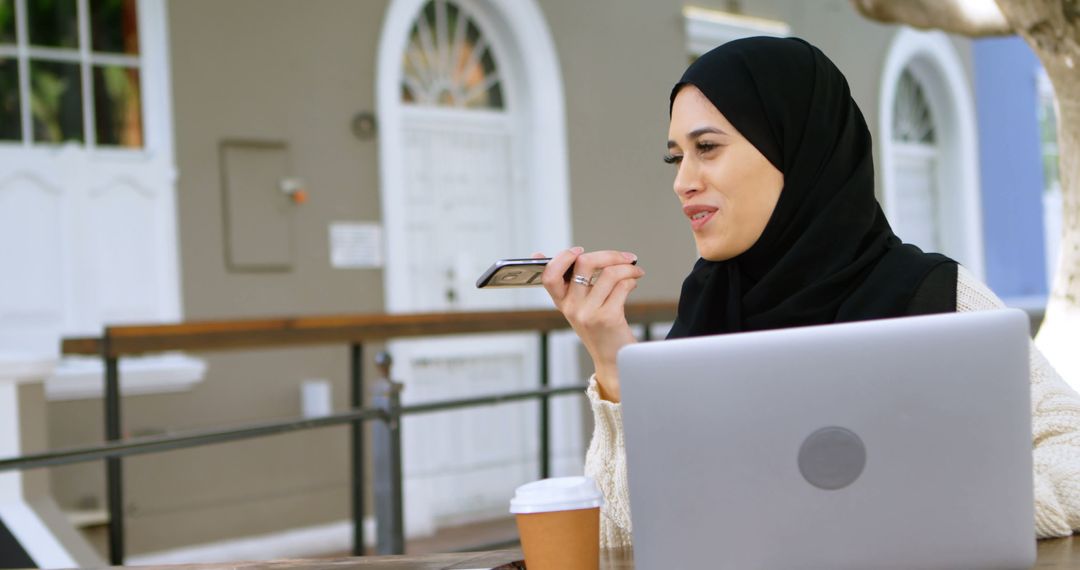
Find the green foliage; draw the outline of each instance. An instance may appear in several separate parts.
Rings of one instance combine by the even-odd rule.
[[[16,42],[15,27],[15,19],[14,0],[0,0],[0,43],[10,43],[12,44]]]
[[[67,91],[73,87],[69,78],[64,77],[52,70],[45,68],[36,70],[31,75],[31,111],[39,130],[38,138],[48,142],[61,142],[65,139],[61,111],[63,98]],[[78,90],[78,85],[73,86]]]

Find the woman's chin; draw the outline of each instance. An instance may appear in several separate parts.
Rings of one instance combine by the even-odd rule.
[[[694,235],[696,248],[699,256],[705,260],[715,262],[726,261],[737,257],[749,249],[753,244],[743,246],[742,243],[731,238],[738,237],[725,234],[721,235],[712,234],[710,235],[695,233]]]
[[[699,249],[699,256],[707,261],[715,262],[726,261],[730,259],[734,256],[716,252],[704,252]]]

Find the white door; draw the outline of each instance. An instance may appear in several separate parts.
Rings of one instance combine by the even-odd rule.
[[[397,101],[397,144],[382,151],[397,153],[399,187],[384,187],[384,200],[393,200],[400,208],[399,226],[387,228],[391,251],[387,264],[405,264],[407,279],[398,283],[396,311],[421,312],[521,308],[535,303],[542,291],[477,291],[474,280],[497,258],[527,255],[532,230],[524,213],[529,200],[522,136],[522,107],[513,97],[515,90],[500,68],[502,56],[488,20],[468,1],[433,0],[422,5],[415,15],[401,61],[401,80]],[[403,423],[405,518],[407,535],[426,534],[441,526],[504,515],[514,487],[537,477],[537,403],[529,402],[408,417]],[[538,385],[538,339],[534,333],[402,340],[391,343],[396,378],[405,382],[404,404],[526,389]]]
[[[404,156],[411,165],[406,172],[406,200],[409,205],[406,226],[411,255],[406,261],[411,277],[409,303],[411,311],[435,311],[508,307],[516,305],[521,291],[503,291],[496,295],[474,288],[475,279],[495,258],[512,255],[521,240],[512,214],[521,196],[514,175],[513,136],[506,113],[496,112],[406,109],[404,115]]]
[[[917,78],[909,71],[905,70],[898,81],[894,105],[891,152],[892,177],[894,182],[896,199],[890,210],[890,222],[896,234],[904,241],[918,246],[925,251],[952,254],[943,238],[942,213],[948,209],[941,191],[939,164],[941,152],[937,139],[934,117],[922,87]]]

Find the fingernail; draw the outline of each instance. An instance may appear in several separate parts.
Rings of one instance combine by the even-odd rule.
[[[624,258],[628,261],[633,261],[637,260],[637,256],[635,254],[627,252],[623,252],[622,254]]]
[[[584,252],[584,248],[579,246],[575,246],[571,248],[570,247],[570,251],[576,254],[580,254]]]

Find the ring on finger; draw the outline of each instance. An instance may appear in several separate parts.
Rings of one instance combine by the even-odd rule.
[[[583,275],[578,274],[573,276],[573,281],[574,283],[588,287],[591,287],[593,284],[591,279]]]

